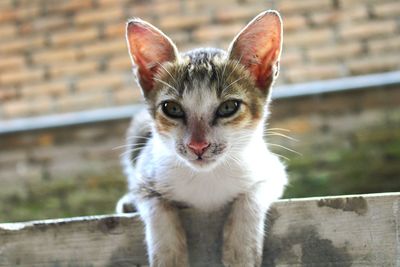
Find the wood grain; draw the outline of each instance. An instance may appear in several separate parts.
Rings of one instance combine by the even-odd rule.
[[[359,267],[376,266],[400,266],[400,193],[283,200],[276,202],[270,210],[267,222],[263,266],[313,267],[318,266],[355,266]],[[118,267],[127,266],[142,266],[147,264],[142,223],[136,214],[119,216],[111,215],[7,224],[0,224],[0,266],[53,267],[73,267],[106,266]],[[221,229],[229,207],[210,213],[201,213],[190,209],[182,210],[181,214],[188,236],[191,266],[222,266],[220,262],[221,248]]]

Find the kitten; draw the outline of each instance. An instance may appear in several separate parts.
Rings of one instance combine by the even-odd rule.
[[[278,74],[279,62],[282,46],[282,28],[280,16],[277,11],[265,11],[253,19],[234,39],[227,52],[215,48],[199,49],[180,54],[172,41],[158,29],[144,21],[135,18],[127,23],[127,41],[136,76],[147,104],[147,110],[135,116],[128,132],[128,151],[122,160],[128,180],[129,192],[117,203],[117,211],[122,212],[125,204],[134,203],[144,221],[150,266],[189,266],[185,233],[178,215],[178,203],[203,211],[211,211],[232,203],[231,210],[224,227],[223,240],[223,265],[228,266],[261,266],[263,242],[264,219],[270,204],[281,196],[287,181],[284,165],[268,149],[263,139],[263,129],[266,119],[271,87]]]

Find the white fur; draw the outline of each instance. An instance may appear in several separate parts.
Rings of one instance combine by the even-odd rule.
[[[203,171],[197,171],[183,162],[178,156],[165,145],[158,135],[154,135],[151,147],[156,162],[159,162],[157,171],[160,175],[152,178],[157,182],[162,185],[160,188],[166,196],[172,200],[184,202],[196,208],[204,210],[211,210],[219,208],[232,200],[239,195],[248,192],[252,187],[258,183],[264,183],[266,191],[261,194],[265,196],[265,204],[269,205],[272,200],[279,198],[282,193],[287,180],[284,166],[275,155],[269,152],[263,139],[261,134],[254,134],[254,136],[243,150],[238,152],[232,151],[230,156],[225,156],[221,163],[211,170]],[[138,164],[138,168],[134,169],[131,167],[126,168],[131,189],[136,187],[135,183],[140,182],[141,178],[146,170],[146,165],[141,166],[142,161],[139,159]]]

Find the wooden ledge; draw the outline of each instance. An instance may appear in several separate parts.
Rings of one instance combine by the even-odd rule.
[[[400,193],[379,194],[282,200],[275,203],[269,213],[267,235],[265,246],[263,266],[396,266],[400,266]],[[78,267],[83,266],[139,266],[147,264],[142,223],[136,213],[127,215],[109,215],[15,223],[0,224],[0,266]],[[220,266],[221,242],[221,228],[227,210],[204,214],[188,209],[182,211],[182,218],[188,233],[191,266]]]

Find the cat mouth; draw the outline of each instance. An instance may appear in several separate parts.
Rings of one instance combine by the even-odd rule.
[[[198,157],[197,159],[191,160],[189,161],[193,164],[197,166],[204,166],[209,164],[215,161],[216,160],[204,158],[202,157]]]

